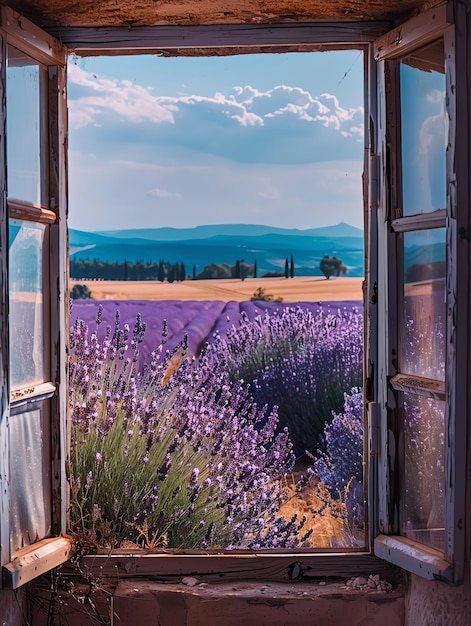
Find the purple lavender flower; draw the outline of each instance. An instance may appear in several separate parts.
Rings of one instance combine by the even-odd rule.
[[[142,337],[140,322],[136,340],[130,343],[118,323],[98,339],[97,331],[90,334],[85,324],[78,319],[71,328],[70,395],[74,440],[78,442],[71,452],[71,477],[80,488],[72,505],[71,520],[83,532],[93,532],[96,539],[107,545],[118,546],[129,539],[140,545],[165,545],[171,547],[193,548],[207,546],[223,548],[229,545],[242,548],[258,546],[297,546],[297,524],[286,521],[277,514],[284,494],[279,480],[292,469],[294,462],[291,443],[285,430],[278,433],[276,411],[254,404],[248,388],[240,381],[230,382],[224,358],[215,363],[204,351],[197,362],[184,361],[164,386],[162,380],[168,364],[157,349],[149,365],[140,368],[127,354],[135,350]],[[92,528],[93,506],[96,502],[100,508],[100,518]],[[258,518],[266,521],[261,527],[254,522]],[[107,463],[97,461],[96,450]],[[89,494],[93,486],[93,502]]]
[[[359,308],[351,307],[340,309],[318,306],[316,310],[300,307],[279,307],[256,316],[251,320],[246,312],[242,313],[240,324],[227,330],[226,336],[218,334],[213,345],[209,346],[207,352],[209,360],[213,362],[226,361],[233,381],[241,379],[250,384],[251,396],[258,407],[278,408],[278,428],[287,427],[297,457],[303,457],[306,450],[315,451],[322,441],[324,425],[332,420],[332,411],[341,411],[343,404],[343,392],[362,383],[363,321]]]
[[[334,500],[341,500],[346,506],[348,519],[351,526],[361,530],[363,526],[364,497],[363,490],[363,437],[364,427],[363,394],[361,389],[353,388],[350,394],[344,394],[344,411],[340,413],[333,413],[332,423],[325,425],[325,434],[326,448],[325,452],[320,450],[314,464],[314,470],[318,477],[326,486]]]

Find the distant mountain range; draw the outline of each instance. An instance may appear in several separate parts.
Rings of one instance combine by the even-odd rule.
[[[257,236],[271,234],[279,234],[285,236],[306,236],[336,238],[341,237],[363,237],[363,231],[346,223],[342,222],[336,225],[309,229],[294,229],[281,228],[265,225],[239,224],[226,224],[202,225],[191,228],[174,228],[170,227],[143,229],[133,229],[109,231],[99,231],[95,234],[111,237],[131,239],[143,239],[159,241],[178,241],[190,239],[205,239],[217,236],[230,236],[234,237]]]
[[[197,273],[201,272],[205,265],[226,263],[233,265],[240,258],[251,264],[257,261],[258,277],[267,272],[284,272],[285,259],[293,256],[296,275],[321,275],[319,264],[323,255],[338,256],[348,268],[347,277],[363,276],[364,241],[362,230],[342,222],[336,225],[303,230],[278,228],[264,225],[234,224],[203,225],[192,228],[172,228],[130,229],[113,231],[85,232],[72,229],[69,234],[70,253],[76,259],[99,259],[103,261],[117,262],[130,261],[157,262],[161,260],[172,263],[183,262],[189,274],[195,264]]]

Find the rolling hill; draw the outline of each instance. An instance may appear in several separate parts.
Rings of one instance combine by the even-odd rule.
[[[320,276],[319,264],[322,257],[327,254],[340,257],[349,270],[347,276],[363,276],[363,234],[361,230],[344,223],[332,226],[305,230],[276,228],[271,226],[241,224],[200,226],[189,229],[163,228],[153,229],[135,229],[94,233],[70,230],[70,253],[76,259],[96,259],[112,262],[157,262],[161,260],[172,263],[183,262],[188,270],[195,265],[197,273],[201,272],[205,265],[226,263],[232,265],[240,258],[252,264],[256,259],[259,277],[268,272],[283,272],[286,258],[294,257],[296,275]]]

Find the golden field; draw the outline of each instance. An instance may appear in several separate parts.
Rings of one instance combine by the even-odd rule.
[[[204,300],[241,301],[250,300],[255,291],[260,287],[275,298],[283,298],[283,302],[354,300],[362,300],[362,278],[333,277],[327,281],[324,277],[304,277],[288,278],[248,278],[244,281],[233,279],[191,280],[175,283],[161,283],[157,281],[90,281],[70,280],[70,288],[75,284],[87,285],[94,299],[107,300]]]

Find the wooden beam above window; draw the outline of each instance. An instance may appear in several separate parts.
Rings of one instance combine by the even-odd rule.
[[[181,26],[164,26],[92,28],[88,27],[51,29],[51,33],[59,39],[73,52],[80,56],[158,53],[165,50],[197,48],[199,56],[205,55],[204,51],[219,48],[244,47],[258,49],[268,46],[310,46],[318,50],[328,50],[330,46],[359,46],[370,42],[390,28],[390,24],[382,22],[339,22],[333,23],[324,22],[320,23],[229,25]]]

